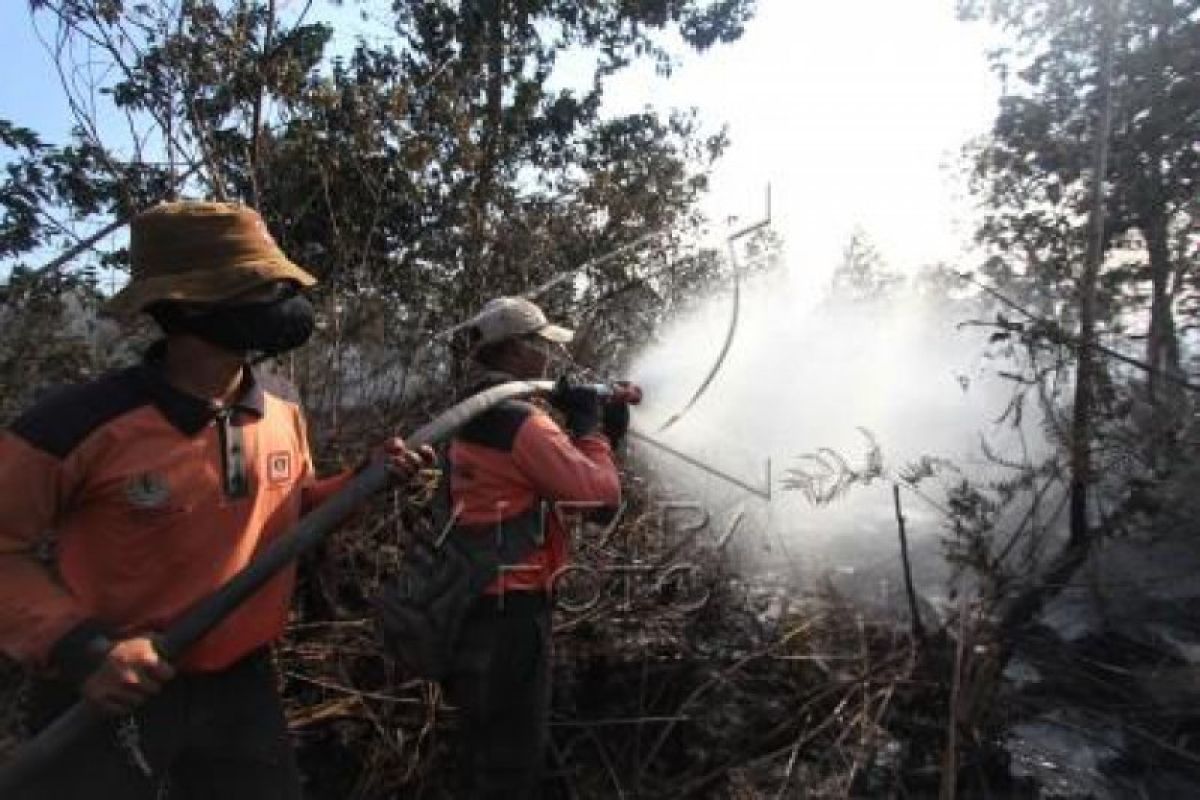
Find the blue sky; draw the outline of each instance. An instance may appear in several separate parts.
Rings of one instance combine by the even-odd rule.
[[[0,5],[0,52],[3,56],[5,78],[0,84],[0,116],[37,131],[50,141],[62,141],[69,129],[69,116],[60,101],[59,82],[51,59],[35,35],[26,2],[22,0],[10,0]]]
[[[967,140],[986,131],[994,110],[998,87],[984,61],[987,31],[955,21],[952,0],[864,0],[818,3],[789,0],[759,0],[759,12],[740,41],[699,54],[685,54],[670,80],[659,77],[646,65],[617,76],[608,90],[606,111],[614,115],[652,106],[662,109],[695,106],[712,129],[728,124],[733,145],[718,167],[706,208],[715,220],[735,215],[745,220],[761,215],[764,186],[772,183],[776,226],[788,243],[790,268],[816,283],[824,279],[854,227],[866,229],[896,269],[909,270],[932,261],[962,259],[971,206],[952,177],[956,153]],[[71,122],[50,57],[37,39],[24,1],[0,3],[0,45],[8,78],[0,84],[0,116],[38,130],[48,141],[62,141]],[[335,24],[338,49],[347,49],[358,36],[384,40],[389,35],[384,17],[363,20],[357,8],[334,9],[318,0],[311,17]],[[573,59],[580,76],[587,54],[568,56],[563,81],[571,81]],[[305,4],[299,0],[282,0],[283,13],[294,13]],[[122,136],[122,126],[109,121],[111,130]]]

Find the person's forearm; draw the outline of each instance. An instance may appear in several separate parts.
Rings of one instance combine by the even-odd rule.
[[[316,481],[302,490],[302,513],[308,513],[321,505],[348,485],[354,478],[356,471],[351,469],[347,469],[332,476]]]

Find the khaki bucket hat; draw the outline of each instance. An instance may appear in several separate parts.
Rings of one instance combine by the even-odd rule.
[[[315,278],[286,257],[272,238],[259,214],[247,206],[228,203],[186,201],[161,204],[135,217],[131,224],[131,281],[105,305],[104,311],[114,316],[130,317],[157,301],[220,302],[267,283],[279,280],[291,280],[306,288],[316,284]]]
[[[463,324],[476,333],[475,348],[526,335],[535,334],[551,342],[565,344],[573,339],[573,331],[550,323],[542,310],[535,303],[520,297],[500,297],[489,301],[475,316]]]

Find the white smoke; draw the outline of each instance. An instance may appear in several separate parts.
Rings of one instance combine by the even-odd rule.
[[[732,291],[718,292],[672,324],[635,361],[631,377],[645,389],[645,400],[634,414],[634,426],[675,449],[753,487],[767,488],[767,461],[770,465],[770,501],[661,449],[635,440],[635,451],[671,497],[700,502],[711,514],[718,535],[739,510],[747,515],[735,538],[741,563],[801,575],[882,571],[899,577],[897,533],[889,478],[923,455],[949,459],[976,477],[990,468],[980,450],[980,436],[1011,443],[1013,431],[996,423],[1012,393],[1010,384],[993,376],[982,358],[988,331],[958,325],[975,313],[971,304],[950,302],[944,295],[900,289],[893,300],[864,304],[830,304],[783,270],[757,275],[742,286],[741,312],[730,352],[715,379],[690,412],[660,434],[655,431],[683,407],[709,371],[725,339],[731,314]],[[780,482],[802,454],[828,448],[844,456],[852,468],[861,467],[870,442],[861,429],[869,431],[883,453],[884,479],[856,488],[826,506],[814,507],[800,492],[783,490]],[[928,593],[936,593],[947,571],[938,546],[945,516],[909,492],[903,497],[911,544],[918,554],[917,581]],[[922,485],[935,500],[944,499],[936,481]]]

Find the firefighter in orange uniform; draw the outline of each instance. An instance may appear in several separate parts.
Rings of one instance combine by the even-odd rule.
[[[493,539],[499,526],[501,573],[469,611],[457,643],[447,689],[459,712],[459,771],[466,797],[514,800],[535,796],[546,743],[550,695],[551,614],[553,583],[566,564],[566,537],[558,515],[542,512],[543,504],[568,504],[614,508],[620,503],[620,486],[612,449],[628,428],[628,408],[602,405],[593,389],[574,387],[557,391],[552,400],[566,418],[562,428],[538,406],[517,400],[504,402],[473,420],[459,432],[450,445],[450,499],[457,514],[451,534],[469,548]],[[472,356],[479,373],[471,394],[501,382],[544,378],[555,348],[571,340],[573,332],[549,323],[537,305],[520,298],[505,297],[491,301],[467,324],[473,343]]]
[[[286,624],[295,571],[278,575],[174,664],[164,663],[150,638],[244,567],[264,545],[288,532],[302,515],[349,480],[349,472],[321,482],[315,479],[302,412],[289,392],[249,365],[249,354],[278,354],[304,344],[313,329],[313,308],[301,291],[316,281],[283,255],[255,211],[238,205],[186,202],[161,205],[135,218],[131,227],[132,280],[106,310],[123,317],[146,311],[165,333],[143,363],[59,393],[33,408],[0,434],[0,651],[36,670],[30,717],[34,729],[45,725],[80,696],[112,713],[112,725],[65,755],[63,766],[22,791],[29,798],[297,798],[301,792],[268,650]],[[412,453],[397,438],[378,450],[398,479],[408,479],[432,453]]]

